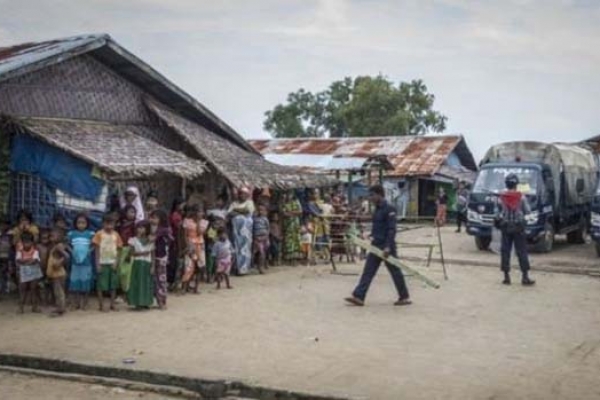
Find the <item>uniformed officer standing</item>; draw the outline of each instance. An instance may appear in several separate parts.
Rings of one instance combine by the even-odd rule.
[[[380,185],[376,185],[369,188],[370,200],[375,206],[373,217],[372,231],[371,235],[372,239],[372,245],[380,249],[384,252],[385,257],[390,256],[397,257],[397,251],[395,238],[396,236],[396,210],[386,202],[384,188]],[[351,297],[344,300],[352,305],[363,306],[366,295],[371,283],[381,264],[382,259],[373,254],[369,253],[367,257],[364,269],[359,282]],[[402,271],[397,267],[386,262],[386,266],[392,278],[400,299],[393,304],[400,306],[411,304],[409,294]]]
[[[507,285],[511,285],[510,272],[510,260],[513,243],[516,251],[522,273],[522,284],[525,286],[531,286],[535,284],[534,280],[530,279],[529,274],[530,266],[527,249],[527,242],[525,234],[525,215],[530,214],[530,208],[526,198],[517,188],[519,181],[518,177],[514,174],[509,174],[505,179],[505,185],[507,190],[500,195],[499,202],[500,207],[496,220],[496,226],[500,229],[502,234],[501,251],[501,269],[504,274],[503,284]]]

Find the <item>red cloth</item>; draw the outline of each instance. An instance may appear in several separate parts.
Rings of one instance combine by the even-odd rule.
[[[518,209],[521,203],[522,193],[515,191],[509,191],[502,193],[500,197],[503,205],[510,210],[514,211]]]

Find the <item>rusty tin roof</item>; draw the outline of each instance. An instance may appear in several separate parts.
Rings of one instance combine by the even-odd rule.
[[[325,139],[292,139],[250,140],[251,145],[264,155],[271,154],[284,154],[331,155],[341,157],[363,157],[386,156],[394,168],[386,174],[393,176],[430,176],[435,174],[453,152],[458,156],[463,166],[474,171],[478,169],[476,163],[462,135],[450,135],[448,136],[411,136]]]

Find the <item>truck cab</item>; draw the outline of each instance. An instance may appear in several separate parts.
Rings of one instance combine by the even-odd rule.
[[[595,243],[596,252],[599,258],[600,256],[600,181],[599,179],[594,197],[591,208],[590,219],[590,235],[592,239]]]
[[[467,232],[474,237],[478,249],[483,250],[488,249],[491,242],[492,229],[497,211],[499,195],[505,190],[505,178],[510,174],[518,175],[519,181],[518,190],[525,195],[532,211],[525,216],[527,224],[525,232],[529,243],[536,244],[540,251],[550,251],[553,245],[554,237],[554,227],[552,222],[554,217],[553,205],[555,200],[554,182],[551,170],[548,165],[543,164],[514,162],[516,163],[496,163],[483,165],[477,177],[470,195],[467,213]]]

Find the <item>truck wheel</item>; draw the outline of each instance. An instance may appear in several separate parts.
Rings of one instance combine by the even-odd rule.
[[[491,241],[491,237],[475,237],[475,243],[478,250],[483,251],[489,250],[489,248]]]
[[[596,241],[595,243],[595,247],[596,251],[598,257],[600,257],[600,242]]]
[[[536,251],[542,253],[547,253],[551,252],[553,248],[555,232],[553,226],[547,222],[544,229],[544,234],[537,243],[535,247]]]
[[[575,231],[571,232],[567,234],[567,242],[571,244],[584,244],[585,242],[585,230],[586,229],[582,228]]]

